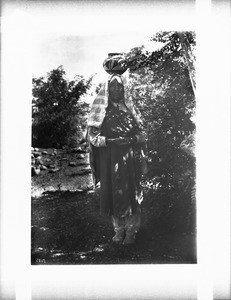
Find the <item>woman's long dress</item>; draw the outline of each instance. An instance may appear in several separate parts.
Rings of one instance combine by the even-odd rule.
[[[100,184],[100,212],[104,215],[112,215],[117,217],[121,217],[133,214],[139,212],[139,205],[142,201],[142,191],[140,183],[141,179],[140,156],[140,146],[134,145],[119,146],[114,144],[107,145],[109,146],[99,148],[99,160],[98,164]],[[130,113],[118,109],[118,108],[111,105],[107,109],[104,121],[102,125],[101,134],[107,138],[130,137],[141,134],[141,130]]]

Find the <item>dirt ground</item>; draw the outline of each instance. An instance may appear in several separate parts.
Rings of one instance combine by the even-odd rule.
[[[152,190],[144,189],[145,195],[142,207],[142,224],[134,245],[129,246],[115,245],[110,242],[114,233],[110,217],[103,217],[99,215],[99,189],[93,189],[88,157],[88,153],[69,152],[59,149],[54,156],[54,149],[38,149],[41,153],[46,150],[47,154],[42,154],[40,160],[47,165],[47,169],[32,177],[32,209],[31,214],[32,218],[31,231],[31,263],[35,265],[96,264],[196,264],[196,240],[195,205],[186,205],[191,201],[189,195],[186,200],[172,194],[172,201],[177,201],[174,209],[169,210],[170,199],[165,199],[162,194]],[[190,206],[190,212],[186,211]]]

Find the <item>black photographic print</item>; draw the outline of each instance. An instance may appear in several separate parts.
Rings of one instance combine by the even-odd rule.
[[[31,242],[32,264],[187,264],[196,264],[196,220],[194,135],[196,126],[193,120],[195,112],[195,58],[196,36],[194,31],[156,31],[152,35],[125,33],[74,36],[62,35],[42,40],[39,48],[42,58],[36,57],[46,63],[47,72],[33,78],[32,125],[32,238]],[[114,82],[124,87],[124,107],[118,109],[110,99],[110,89]],[[115,138],[139,139],[133,142],[127,141],[120,145]],[[133,106],[138,113],[132,113]],[[103,113],[102,121],[98,120]],[[144,136],[144,141],[138,142]]]
[[[2,44],[2,99],[3,124],[1,152],[3,172],[1,213],[3,228],[1,236],[1,298],[6,299],[32,300],[53,299],[198,299],[225,299],[229,292],[228,221],[228,165],[227,126],[229,122],[229,104],[227,87],[230,77],[228,70],[229,57],[228,18],[220,18],[226,3],[203,6],[197,1],[54,1],[3,1]],[[219,42],[214,43],[214,37],[219,37]]]

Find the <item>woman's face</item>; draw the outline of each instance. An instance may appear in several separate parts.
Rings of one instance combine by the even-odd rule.
[[[118,103],[124,99],[124,88],[122,82],[119,82],[115,79],[109,83],[109,95],[110,101],[117,103]]]

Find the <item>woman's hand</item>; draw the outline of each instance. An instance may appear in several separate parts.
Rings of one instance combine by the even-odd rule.
[[[138,144],[142,144],[146,142],[145,136],[142,134],[137,135],[135,136],[137,140],[137,142]]]
[[[120,137],[118,138],[108,138],[106,139],[106,143],[107,145],[114,144],[121,147],[124,146],[130,145],[132,143],[132,139],[134,138],[126,137]]]

